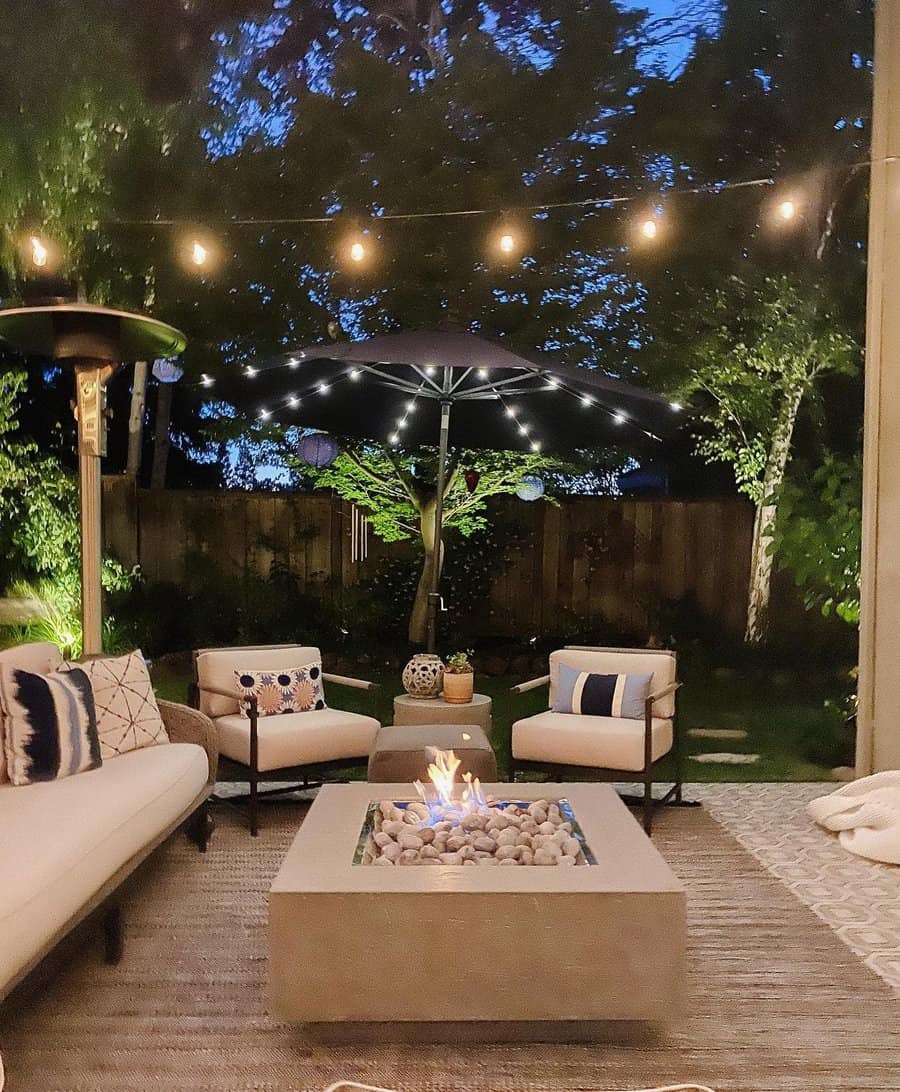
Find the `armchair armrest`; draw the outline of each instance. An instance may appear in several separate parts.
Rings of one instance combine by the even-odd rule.
[[[217,738],[215,728],[209,717],[199,711],[182,704],[159,700],[157,704],[170,741],[180,743],[194,743],[203,747],[207,753],[209,765],[209,784],[215,784],[217,772],[218,754]]]
[[[327,672],[323,672],[322,677],[324,681],[334,684],[370,691],[377,691],[381,689],[380,684],[374,682],[337,674]]]
[[[510,688],[510,694],[521,694],[540,687],[549,684],[551,675],[547,674],[546,675],[518,684]]]
[[[650,708],[657,701],[677,691],[683,685],[681,682],[675,681],[660,690],[648,695],[645,701],[646,708]]]

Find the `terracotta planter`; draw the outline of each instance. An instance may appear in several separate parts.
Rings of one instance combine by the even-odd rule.
[[[454,673],[445,670],[443,678],[443,698],[447,703],[456,704],[463,704],[468,703],[473,699],[474,683],[474,673],[470,671],[463,673]]]

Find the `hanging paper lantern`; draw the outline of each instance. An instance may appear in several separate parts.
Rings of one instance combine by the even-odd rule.
[[[159,382],[168,384],[177,382],[183,375],[184,369],[172,360],[168,359],[158,359],[154,361],[152,368],[152,374]]]
[[[300,440],[297,448],[300,459],[309,465],[320,469],[330,466],[335,460],[340,452],[340,448],[336,440],[326,433],[309,433]]]
[[[535,501],[539,499],[543,496],[545,487],[543,481],[538,477],[531,475],[526,475],[521,480],[516,488],[516,494],[522,501]]]
[[[473,468],[469,468],[463,472],[463,476],[467,489],[470,494],[474,493],[480,480],[481,475],[479,471]]]

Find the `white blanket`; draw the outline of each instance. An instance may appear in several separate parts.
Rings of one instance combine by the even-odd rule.
[[[819,824],[829,830],[837,832],[842,846],[854,854],[887,864],[900,864],[900,770],[883,772],[848,783],[829,795],[811,801],[807,807],[808,813]]]

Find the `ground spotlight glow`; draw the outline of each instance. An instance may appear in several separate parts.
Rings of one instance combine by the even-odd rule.
[[[44,268],[48,264],[49,252],[47,247],[40,238],[36,236],[32,236],[29,241],[31,252],[31,260],[33,265],[38,268]]]
[[[641,225],[640,230],[642,235],[648,240],[654,240],[658,234],[658,225],[655,219],[647,219]]]

